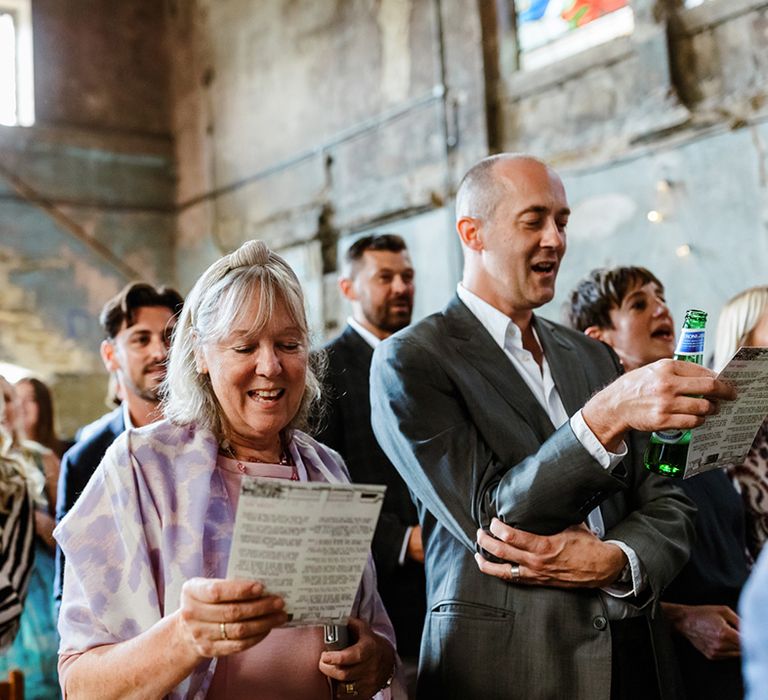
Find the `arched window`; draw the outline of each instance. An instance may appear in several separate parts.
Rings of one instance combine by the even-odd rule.
[[[0,0],[0,124],[11,126],[30,126],[34,121],[33,54],[32,49],[32,28],[30,0]]]

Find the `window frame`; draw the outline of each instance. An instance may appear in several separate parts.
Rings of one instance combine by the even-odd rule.
[[[522,47],[520,37],[520,28],[517,21],[517,5],[520,0],[500,0],[506,7],[509,26],[509,32],[514,43],[514,57],[507,56],[505,62],[508,66],[512,63],[516,72],[525,73],[536,73],[553,65],[560,65],[578,58],[584,54],[599,53],[602,48],[614,42],[623,42],[630,39],[635,29],[635,10],[633,0],[628,0],[627,5],[621,9],[623,15],[628,15],[630,24],[628,31],[619,32],[600,41],[592,41],[572,51],[565,47],[574,43],[575,37],[581,29],[591,32],[595,31],[586,27],[577,29],[563,34],[539,46],[526,50]],[[548,52],[552,52],[552,58],[545,57]],[[525,57],[527,52],[531,58],[527,61]]]

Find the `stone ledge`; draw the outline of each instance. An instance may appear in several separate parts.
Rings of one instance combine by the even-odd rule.
[[[690,36],[737,18],[742,15],[759,9],[768,8],[768,0],[711,0],[697,7],[688,9],[680,12],[675,29],[675,35]]]
[[[630,57],[635,49],[631,37],[623,36],[584,51],[557,62],[528,71],[521,70],[502,78],[503,90],[502,101],[515,101],[544,91],[575,78],[592,68],[601,67],[619,62]]]

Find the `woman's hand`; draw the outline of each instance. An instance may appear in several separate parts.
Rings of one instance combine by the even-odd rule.
[[[51,552],[55,551],[56,543],[52,533],[55,527],[55,519],[46,512],[36,509],[34,513],[35,527],[35,532],[44,542]]]
[[[192,578],[182,586],[181,604],[178,616],[178,633],[196,654],[206,658],[224,656],[242,651],[262,641],[272,629],[288,622],[288,616],[284,611],[284,599],[266,593],[262,584],[258,582],[243,580]]]
[[[662,602],[662,609],[676,630],[683,635],[709,660],[736,658],[740,657],[739,617],[730,607],[723,605],[683,605]]]
[[[325,675],[338,681],[337,688],[337,697],[342,698],[354,696],[364,699],[373,697],[387,682],[394,668],[395,658],[394,650],[387,640],[372,632],[367,623],[357,618],[351,618],[348,624],[352,638],[357,640],[350,647],[337,651],[324,651],[320,658],[319,669]]]

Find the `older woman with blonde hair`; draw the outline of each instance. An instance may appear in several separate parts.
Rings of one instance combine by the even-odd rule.
[[[719,372],[740,346],[759,346],[768,347],[768,286],[757,286],[739,293],[727,302],[721,311],[717,326],[714,368]],[[752,557],[756,559],[768,539],[768,418],[765,419],[743,463],[736,465],[729,470],[739,486],[746,509],[748,546]]]
[[[338,455],[299,430],[319,393],[318,382],[308,364],[308,330],[301,287],[289,265],[260,241],[252,241],[212,265],[195,284],[174,331],[168,370],[164,421],[126,433],[114,443],[78,501],[55,533],[67,560],[60,620],[60,669],[65,697],[125,698],[129,697],[302,699],[333,697],[335,679],[340,696],[385,697],[395,662],[393,631],[375,589],[375,576],[370,564],[366,567],[350,622],[352,645],[340,651],[324,651],[321,627],[280,628],[288,620],[282,599],[271,594],[259,581],[225,579],[240,484],[244,474],[307,481],[347,481],[346,470]]]

